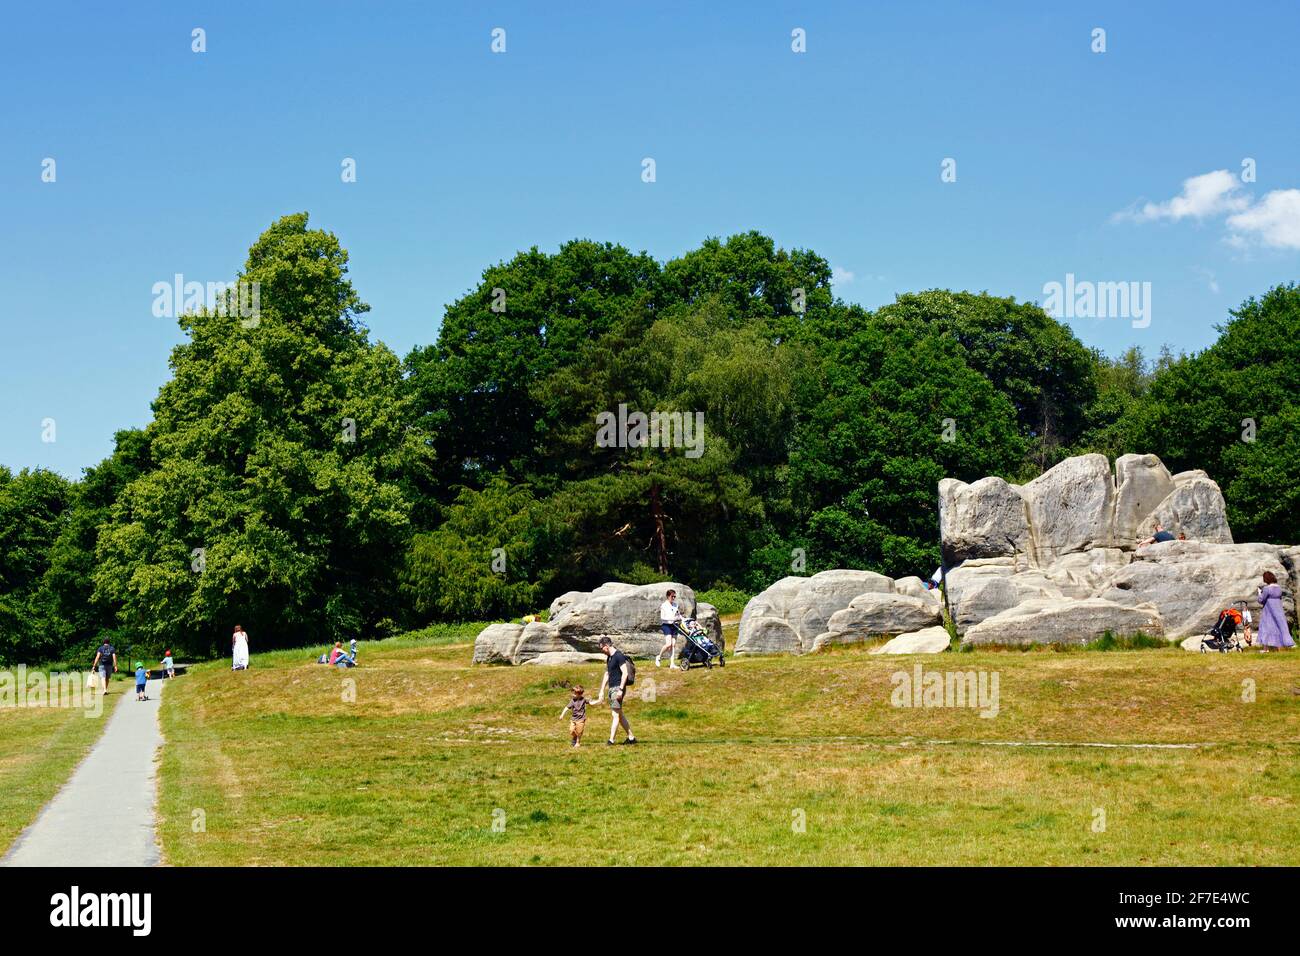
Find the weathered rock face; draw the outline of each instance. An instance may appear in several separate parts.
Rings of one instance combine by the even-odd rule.
[[[1152,603],[1159,609],[1168,637],[1175,638],[1204,633],[1217,619],[1219,612],[1237,600],[1257,609],[1256,595],[1265,571],[1272,571],[1283,588],[1286,614],[1294,618],[1293,581],[1282,559],[1284,549],[1266,544],[1217,544],[1189,541],[1174,541],[1148,545],[1138,550],[1130,564],[1117,570],[1105,586],[1098,589],[1097,596],[1122,604]]]
[[[1104,455],[1069,458],[1022,487],[991,477],[969,484],[945,478],[938,487],[945,554],[962,562],[947,571],[948,595],[958,633],[973,643],[1084,643],[1110,630],[1120,635],[1141,632],[1176,638],[1204,633],[1224,607],[1242,599],[1257,612],[1256,591],[1266,570],[1282,583],[1288,616],[1294,621],[1294,589],[1300,582],[1300,547],[1254,544],[1234,545],[1221,490],[1204,471],[1194,470],[1172,475],[1154,455],[1125,455],[1116,460],[1114,476]],[[744,612],[736,652],[797,653],[880,634],[913,633],[939,621],[919,619],[940,609],[941,599],[914,576],[894,581],[867,572],[831,571],[810,578],[786,577],[752,600]],[[1155,521],[1189,540],[1138,547]]]
[[[859,643],[881,635],[896,635],[915,631],[938,624],[941,619],[939,607],[934,601],[891,592],[867,592],[854,598],[848,607],[831,615],[826,631],[814,638],[811,649],[816,650],[831,644]]]
[[[940,653],[948,650],[950,646],[950,637],[946,629],[941,626],[934,626],[918,631],[899,635],[880,647],[873,649],[871,654],[893,654]]]
[[[1048,565],[1069,553],[1110,546],[1114,540],[1113,523],[1115,489],[1108,459],[1099,453],[1066,459],[1022,487],[1031,529],[1032,553],[1038,564]]]
[[[1176,490],[1174,480],[1157,456],[1129,454],[1116,459],[1115,468],[1116,492],[1114,520],[1114,541],[1118,543],[1136,541],[1148,536],[1144,524],[1152,513]]]
[[[1207,477],[1193,476],[1183,481],[1165,498],[1144,523],[1147,528],[1156,521],[1175,534],[1184,533],[1188,540],[1221,544],[1232,544],[1233,539],[1226,515],[1226,504],[1219,486]],[[1149,532],[1142,534],[1140,539],[1147,537]]]
[[[1064,556],[1046,570],[1046,578],[1058,588],[1064,597],[1079,598],[1092,596],[1109,581],[1116,571],[1129,563],[1132,555],[1118,548],[1101,548],[1083,552],[1077,552]]]
[[[511,623],[498,623],[489,625],[476,638],[474,648],[473,663],[512,663],[515,647],[524,629],[523,625]]]
[[[1103,636],[1107,631],[1123,636],[1143,633],[1156,637],[1163,633],[1160,615],[1155,605],[1141,604],[1130,607],[1097,598],[1081,599],[1049,599],[1032,599],[985,620],[966,632],[962,642],[977,645],[1021,645],[1042,643],[1083,644]]]
[[[997,477],[987,477],[970,484],[946,478],[939,482],[940,525],[946,560],[953,562],[963,559],[1008,556],[1027,551],[1030,543],[1030,533],[1024,501],[1016,487]]]
[[[684,584],[668,582],[642,586],[610,582],[591,592],[567,592],[551,604],[551,620],[527,624],[493,624],[484,629],[475,640],[474,663],[572,663],[599,654],[598,644],[600,637],[609,636],[618,648],[633,656],[648,656],[656,654],[663,645],[658,609],[668,589],[675,589],[682,615],[693,616],[718,643],[722,640],[721,621],[716,609],[707,604],[697,604],[693,590]]]
[[[809,649],[816,636],[826,631],[831,617],[861,594],[867,593],[892,594],[894,581],[886,576],[868,571],[834,570],[813,575],[790,603],[786,619],[799,635],[805,650]]]
[[[830,570],[809,577],[787,576],[752,599],[744,608],[735,653],[802,653],[810,650],[816,637],[827,630],[831,615],[849,605],[855,596],[868,592],[893,593],[895,583],[886,576],[870,571]]]

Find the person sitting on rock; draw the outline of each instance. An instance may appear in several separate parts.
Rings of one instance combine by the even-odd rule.
[[[1151,544],[1176,540],[1174,535],[1170,532],[1164,529],[1163,525],[1158,522],[1153,525],[1153,535],[1139,542],[1139,546],[1143,546]]]

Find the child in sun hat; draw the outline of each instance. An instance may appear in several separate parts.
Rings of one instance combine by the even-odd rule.
[[[145,692],[148,678],[148,671],[146,670],[142,661],[135,661],[135,672],[137,700],[146,700]]]
[[[567,713],[571,714],[570,725],[571,747],[577,749],[580,745],[581,738],[585,729],[587,700],[584,695],[584,689],[580,684],[572,687],[571,698],[561,712],[561,719]]]

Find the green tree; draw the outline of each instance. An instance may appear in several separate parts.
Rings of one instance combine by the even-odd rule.
[[[938,563],[937,484],[945,476],[971,481],[988,474],[1009,474],[1020,468],[1028,441],[1018,429],[1015,407],[985,376],[965,365],[963,349],[954,339],[924,325],[910,326],[887,321],[863,328],[839,344],[826,366],[822,397],[799,426],[790,453],[789,482],[798,520],[786,539],[805,548],[808,572],[836,567],[865,567],[895,576],[920,573]]]
[[[97,600],[120,602],[120,622],[135,634],[184,649],[226,649],[232,623],[244,623],[262,646],[344,638],[377,624],[398,608],[397,576],[409,537],[410,487],[427,469],[429,450],[411,419],[397,358],[381,344],[371,344],[358,317],[368,310],[347,279],[347,255],[332,234],[308,228],[306,213],[281,218],[255,242],[239,280],[260,288],[260,315],[253,319],[219,309],[181,316],[180,323],[188,339],[171,354],[172,379],[161,388],[147,433],[151,467],[124,487],[99,538],[94,576]]]
[[[69,627],[43,583],[50,566],[50,554],[75,495],[73,484],[56,473],[42,469],[21,471],[16,475],[0,466],[0,662],[41,662],[59,657],[66,643]]]
[[[543,586],[554,573],[549,558],[548,519],[526,486],[512,486],[500,475],[489,480],[482,490],[462,486],[444,521],[433,531],[414,536],[403,577],[403,592],[419,619],[478,620],[513,616],[521,610],[533,608],[541,598]]]
[[[920,326],[953,337],[963,350],[964,363],[987,378],[1013,405],[1023,435],[1030,441],[1028,475],[1037,473],[1064,457],[1086,428],[1085,411],[1097,396],[1097,379],[1093,356],[1066,326],[1049,316],[1038,305],[983,294],[934,290],[902,295],[875,314],[876,321],[896,326]]]

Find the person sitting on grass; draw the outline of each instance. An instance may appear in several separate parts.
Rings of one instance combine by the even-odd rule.
[[[609,739],[606,745],[614,745],[618,727],[620,723],[626,732],[625,745],[635,745],[637,741],[623,712],[623,705],[627,687],[633,682],[633,671],[631,662],[624,653],[613,647],[611,639],[607,636],[602,636],[598,643],[599,648],[607,657],[606,673],[602,681],[595,704],[599,705],[604,698],[605,689],[609,688],[612,719]]]
[[[571,697],[562,710],[560,716],[562,720],[566,713],[571,713],[570,725],[571,747],[575,749],[579,748],[581,739],[585,729],[587,701],[584,696],[584,689],[580,684],[572,688]]]
[[[332,665],[343,667],[349,667],[356,666],[355,658],[342,649],[341,642],[336,641],[331,651],[328,663]]]

